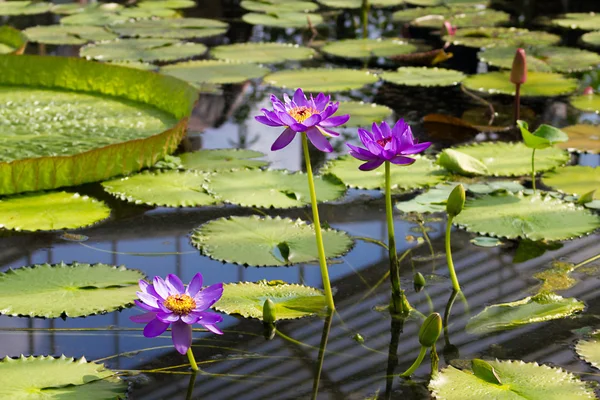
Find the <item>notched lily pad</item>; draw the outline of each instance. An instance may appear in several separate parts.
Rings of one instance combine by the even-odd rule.
[[[596,167],[582,166],[579,165],[575,166],[567,166],[558,168],[543,175],[542,181],[544,184],[565,193],[578,195],[581,196],[595,190],[600,192],[600,168]]]
[[[286,218],[249,216],[224,218],[211,221],[197,228],[192,234],[191,241],[203,254],[220,261],[252,266],[286,266],[299,263],[316,262],[318,257],[314,228],[303,221]],[[322,229],[326,258],[332,258],[339,257],[349,251],[353,245],[353,240],[344,232],[331,229]],[[280,251],[285,246],[285,251]]]
[[[380,77],[385,81],[399,85],[431,87],[438,86],[453,86],[457,85],[467,77],[465,75],[458,71],[440,68],[412,67],[401,67],[395,72],[384,72]]]
[[[0,16],[8,16],[27,15],[42,14],[50,11],[53,5],[53,4],[48,2],[26,1],[4,1],[0,3]]]
[[[210,52],[212,57],[218,59],[237,62],[252,63],[280,63],[288,61],[296,61],[309,59],[313,58],[315,52],[312,48],[286,43],[270,42],[262,42],[260,43],[238,43],[213,47]]]
[[[475,28],[458,29],[454,36],[445,35],[442,39],[455,45],[459,45],[476,48],[487,48],[497,46],[513,46],[517,47],[538,46],[554,45],[559,43],[561,39],[560,36],[542,31],[530,31],[526,29],[498,27],[481,27]]]
[[[240,83],[252,79],[260,78],[269,73],[269,69],[255,64],[233,62],[218,60],[201,60],[199,61],[191,61],[168,65],[160,69],[161,73],[172,76],[185,81],[196,87],[201,87],[205,84],[217,84]]]
[[[552,24],[563,28],[572,29],[587,30],[591,31],[600,30],[600,14],[592,12],[590,13],[569,13],[565,14],[562,18],[556,18],[551,21]]]
[[[32,42],[54,45],[82,45],[91,42],[117,39],[118,36],[102,27],[94,26],[81,26],[49,25],[47,26],[36,26],[28,28],[22,32],[29,38],[27,39]]]
[[[121,61],[140,62],[173,61],[190,58],[204,54],[208,48],[204,44],[198,43],[186,43],[171,39],[143,38],[145,39],[119,39],[114,41],[97,43],[84,46],[80,50],[80,56],[100,61]]]
[[[505,12],[491,9],[472,8],[462,7],[463,12],[455,11],[450,7],[445,12],[439,13],[432,13],[413,19],[410,23],[411,26],[428,28],[433,29],[440,29],[446,21],[450,22],[453,26],[459,29],[494,26],[508,23],[511,15]]]
[[[572,106],[580,110],[590,112],[595,112],[596,114],[600,113],[600,94],[582,94],[584,95],[574,96],[570,98],[570,102]]]
[[[597,369],[600,369],[600,347],[599,330],[592,333],[590,338],[586,340],[580,340],[577,344],[575,349],[578,355],[582,358],[587,362]]]
[[[268,161],[258,160],[256,158],[263,158],[265,154],[254,150],[244,149],[203,149],[192,152],[184,153],[180,155],[181,163],[184,169],[208,172],[223,170],[230,170],[244,168],[259,168],[268,165]]]
[[[586,45],[591,47],[596,48],[600,47],[600,31],[596,31],[594,32],[590,32],[583,35],[580,39],[580,41]]]
[[[220,300],[213,307],[218,311],[230,314],[239,314],[246,318],[254,318],[263,319],[263,307],[265,300],[270,299],[275,304],[275,321],[285,319],[295,319],[318,314],[326,307],[325,297],[321,291],[311,287],[295,284],[290,284],[279,281],[268,281],[264,280],[257,282],[245,282],[225,284],[223,294]]]
[[[558,73],[544,72],[529,72],[527,78],[527,82],[521,86],[521,96],[528,97],[548,97],[566,95],[575,91],[578,86],[577,80],[573,78],[568,78]],[[496,94],[515,95],[515,86],[510,80],[510,71],[498,71],[486,73],[471,75],[464,80],[463,85],[468,89],[491,94]]]
[[[330,42],[321,48],[322,52],[333,56],[345,58],[356,58],[367,59],[377,57],[386,57],[412,53],[417,50],[417,46],[398,39],[383,39],[352,39],[338,40]]]
[[[305,69],[287,70],[278,71],[268,75],[264,79],[265,83],[272,86],[291,89],[301,88],[306,92],[331,92],[348,91],[354,89],[358,89],[366,85],[375,83],[378,79],[376,76],[365,70],[356,70],[341,68],[303,68]]]
[[[244,10],[276,14],[283,9],[287,12],[295,12],[299,13],[316,11],[319,7],[316,3],[309,1],[287,1],[283,2],[279,1],[257,0],[244,0],[239,4]]]
[[[49,318],[68,317],[80,317],[119,310],[133,303],[136,298],[137,282],[145,276],[139,271],[102,264],[95,265],[75,263],[69,265],[62,263],[54,265],[43,264],[9,270],[5,273],[0,273],[0,313],[5,315]]]
[[[410,200],[396,203],[395,207],[402,212],[423,214],[425,213],[446,212],[446,207],[447,199],[454,187],[454,185],[444,184],[440,184],[417,196]]]

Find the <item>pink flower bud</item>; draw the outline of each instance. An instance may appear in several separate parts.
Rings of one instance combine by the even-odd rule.
[[[445,35],[454,36],[457,30],[457,28],[451,25],[452,24],[448,21],[444,21],[443,30],[443,32]]]
[[[514,58],[510,77],[510,81],[515,84],[522,84],[526,82],[527,78],[527,71],[526,54],[524,49],[518,47]]]
[[[589,86],[585,88],[583,92],[583,95],[592,95],[594,92],[593,88],[590,86]]]

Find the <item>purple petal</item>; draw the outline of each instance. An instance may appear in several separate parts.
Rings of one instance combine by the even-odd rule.
[[[171,294],[168,287],[164,281],[161,277],[155,276],[153,280],[153,286],[155,290],[163,299],[167,299]]]
[[[156,317],[156,313],[154,312],[149,312],[144,314],[131,316],[130,320],[135,323],[147,323],[155,319]]]
[[[394,157],[389,161],[391,162],[398,165],[409,165],[413,164],[416,160],[412,158],[408,157],[404,157],[404,156],[399,155]]]
[[[218,283],[208,287],[197,294],[194,298],[196,303],[196,307],[193,311],[202,311],[210,307],[220,299],[223,293],[223,283]]]
[[[286,112],[279,112],[278,111],[277,116],[282,122],[284,124],[287,126],[290,126],[298,122],[291,116]]]
[[[372,134],[373,140],[379,140],[384,138],[384,136],[379,126],[374,122],[372,125]]]
[[[161,312],[156,314],[156,317],[161,321],[168,324],[173,323],[179,321],[180,317],[179,315],[175,314],[172,312]]]
[[[379,130],[380,128],[383,137],[386,138],[390,137],[392,136],[392,132],[390,127],[384,120],[380,125]]]
[[[353,157],[358,159],[362,161],[372,161],[378,158],[378,157],[374,155],[367,150],[353,145],[348,143],[347,142],[347,146],[351,149],[350,153]]]
[[[255,120],[265,125],[274,127],[281,126],[281,124],[271,121],[268,117],[264,116],[254,116]]]
[[[157,307],[153,307],[142,302],[137,300],[134,300],[134,303],[139,307],[147,311],[155,312],[159,312],[161,310]]]
[[[223,333],[220,329],[213,325],[204,325],[205,328],[211,332],[215,334],[222,335],[223,335]]]
[[[144,280],[139,280],[139,286],[141,291],[143,292],[147,292],[147,287],[151,285],[146,281]]]
[[[143,331],[144,336],[148,338],[150,338],[158,336],[165,332],[169,325],[168,323],[164,323],[162,322],[158,319],[154,319],[148,323],[145,327]]]
[[[303,125],[309,127],[313,126],[320,123],[318,122],[321,122],[321,115],[317,114],[313,114],[303,122]]]
[[[296,134],[296,132],[290,128],[288,127],[282,132],[276,140],[271,147],[271,151],[276,151],[281,149],[285,147],[290,144],[290,143],[294,138]]]
[[[302,123],[295,122],[295,123],[289,125],[289,129],[290,128],[296,132],[305,132],[309,127],[305,125]]]
[[[196,273],[198,274],[195,274],[187,288],[186,292],[189,296],[194,297],[195,297],[197,293],[201,290],[203,281],[203,278],[201,273]]]
[[[335,103],[332,103],[327,106],[320,114],[321,114],[323,120],[327,119],[328,118],[337,112],[339,106],[339,102]]]
[[[173,274],[168,274],[165,282],[169,288],[171,292],[176,292],[180,294],[186,293],[185,292],[185,287],[183,283],[180,279],[180,278]]]
[[[145,303],[149,306],[155,308],[159,308],[160,301],[153,296],[144,292],[136,292],[136,293],[140,300]]]
[[[383,155],[383,148],[377,143],[373,141],[365,143],[365,144],[369,152],[380,157]]]
[[[175,348],[180,354],[184,355],[191,346],[192,338],[192,327],[189,325],[181,321],[172,324],[172,340]]]
[[[400,136],[409,128],[408,124],[405,123],[403,119],[399,119],[396,123],[392,129],[392,135],[395,136]]]
[[[360,170],[365,171],[369,171],[377,168],[385,161],[382,159],[378,159],[376,160],[370,161],[365,163],[360,166],[359,167]]]
[[[330,98],[329,96],[325,96],[323,93],[319,93],[319,95],[314,99],[315,105],[315,107],[319,112],[323,111],[329,102]]]
[[[413,146],[400,152],[402,154],[408,155],[420,153],[430,147],[432,143],[430,142],[425,142],[417,144]]]
[[[198,322],[199,318],[198,316],[192,313],[189,314],[181,316],[181,320],[185,323],[190,325],[195,323]]]
[[[334,116],[320,122],[321,127],[334,127],[339,126],[346,123],[350,118],[350,114],[345,114],[347,115]]]
[[[359,128],[358,131],[358,135],[362,143],[366,146],[366,144],[374,141],[374,139],[371,133],[365,129]]]
[[[317,126],[317,127],[323,135],[333,137],[337,137],[340,135],[339,133],[320,126]]]
[[[301,88],[298,88],[295,92],[293,96],[293,99],[297,106],[306,106],[307,104],[306,96],[305,95]]]
[[[282,112],[285,112],[285,107],[283,103],[274,95],[271,95],[270,97],[274,110]]]
[[[198,322],[203,325],[213,325],[222,322],[223,318],[221,315],[215,313],[209,312],[198,312],[193,314],[198,317]]]
[[[331,145],[325,136],[316,128],[312,127],[307,130],[306,134],[308,138],[311,142],[318,150],[328,153],[334,151]]]

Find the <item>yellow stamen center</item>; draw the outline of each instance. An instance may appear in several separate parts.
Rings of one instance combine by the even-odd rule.
[[[304,106],[301,106],[293,108],[292,109],[288,111],[289,115],[293,117],[297,122],[301,123],[313,115],[319,113],[316,109]]]
[[[190,313],[196,307],[196,303],[194,299],[190,296],[186,294],[178,294],[176,295],[171,295],[164,301],[163,305],[174,313],[178,315],[186,315]]]

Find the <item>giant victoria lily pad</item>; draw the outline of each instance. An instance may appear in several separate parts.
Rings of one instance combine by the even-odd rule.
[[[0,57],[0,116],[2,133],[0,153],[0,195],[56,188],[104,180],[113,176],[130,173],[152,165],[174,150],[185,133],[187,118],[197,94],[188,84],[172,78],[134,69],[100,64],[74,58],[5,55]]]

